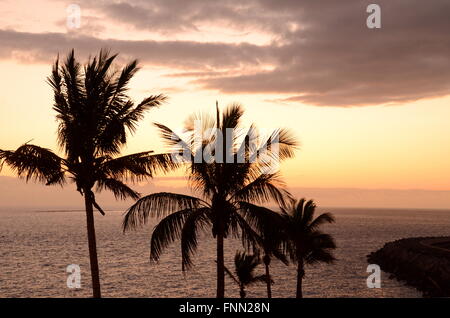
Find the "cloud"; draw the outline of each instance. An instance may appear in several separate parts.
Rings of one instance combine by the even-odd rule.
[[[12,58],[16,52],[26,53],[37,62],[49,62],[53,60],[57,53],[64,53],[73,48],[83,57],[96,53],[101,48],[108,47],[114,52],[119,52],[123,58],[137,58],[146,64],[159,65],[183,69],[230,68],[237,67],[242,64],[255,65],[260,63],[259,57],[264,56],[264,47],[248,44],[200,43],[193,41],[155,41],[151,40],[133,41],[110,39],[101,39],[90,36],[70,33],[39,33],[17,32],[13,30],[0,30],[0,41],[2,45],[0,49],[0,58]]]
[[[85,55],[106,46],[122,53],[124,57],[139,58],[145,63],[183,70],[173,73],[173,77],[190,77],[199,88],[216,90],[231,94],[249,93],[282,95],[283,102],[299,102],[312,105],[345,107],[401,103],[450,94],[450,20],[448,16],[450,4],[449,0],[435,0],[431,3],[420,0],[377,0],[382,10],[382,29],[368,29],[366,25],[366,8],[372,1],[351,0],[341,1],[256,0],[240,1],[226,0],[218,2],[165,0],[144,1],[136,0],[132,2],[119,1],[79,2],[84,6],[104,17],[105,23],[131,26],[134,30],[160,33],[166,40],[145,40],[137,41],[97,38],[92,36],[55,33],[37,34],[16,32],[12,30],[0,30],[0,58],[29,55],[38,60],[47,62],[57,53],[74,47]],[[235,43],[229,43],[219,37],[212,43],[201,39],[218,31],[208,30],[212,25],[235,34],[247,34],[271,38],[264,46],[241,41],[238,35]],[[198,39],[182,41],[170,40],[190,32],[198,35]]]
[[[172,35],[178,32],[204,31],[208,25],[221,26],[241,33],[243,28],[250,30],[264,30],[268,32],[279,32],[285,27],[285,23],[278,23],[289,16],[289,13],[280,11],[274,12],[269,11],[257,1],[251,0],[243,1],[229,0],[215,1],[193,0],[186,1],[174,0],[157,0],[113,1],[99,1],[93,2],[84,0],[80,4],[103,14],[116,22],[132,26],[137,30],[146,29],[166,35]]]
[[[283,10],[291,5],[293,14],[298,16],[298,29],[283,36],[286,44],[280,47],[273,47],[273,54],[278,57],[278,63],[272,71],[261,71],[253,74],[233,75],[195,80],[197,84],[226,93],[272,93],[289,95],[284,101],[293,101],[322,106],[356,106],[406,102],[426,98],[450,94],[450,39],[447,35],[450,31],[450,20],[445,12],[449,12],[450,5],[449,1],[438,1],[428,4],[418,1],[378,1],[382,8],[382,28],[375,30],[367,28],[365,24],[365,1],[319,1],[320,5],[315,1],[297,2],[282,1],[278,4],[268,1],[264,1],[269,10]]]

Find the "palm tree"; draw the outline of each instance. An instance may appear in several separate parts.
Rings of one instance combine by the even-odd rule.
[[[308,201],[302,199],[297,202],[292,201],[288,208],[281,207],[281,216],[284,220],[284,224],[283,228],[289,241],[289,255],[293,263],[297,264],[297,289],[296,298],[302,298],[302,283],[305,273],[305,265],[310,265],[322,262],[325,263],[333,263],[335,259],[331,251],[336,248],[335,241],[331,235],[323,233],[319,228],[321,225],[335,222],[334,217],[329,213],[324,213],[315,218],[314,217],[316,206],[312,200]]]
[[[136,59],[125,66],[120,72],[112,70],[112,64],[117,55],[110,55],[108,51],[102,50],[82,68],[76,59],[73,49],[63,64],[59,65],[59,57],[57,58],[48,81],[54,92],[54,109],[57,113],[56,118],[59,124],[57,138],[60,148],[65,154],[64,159],[48,149],[26,143],[14,151],[0,151],[0,162],[4,161],[20,177],[25,177],[27,181],[31,179],[50,185],[64,185],[68,177],[76,184],[76,188],[84,198],[93,292],[93,297],[101,297],[100,283],[93,211],[94,207],[104,216],[104,212],[96,200],[93,189],[98,192],[105,190],[112,191],[117,199],[138,199],[139,194],[126,185],[125,181],[138,181],[152,176],[157,170],[166,171],[177,166],[171,160],[171,156],[167,154],[154,154],[148,151],[119,157],[120,151],[127,141],[127,134],[135,131],[137,122],[143,118],[145,112],[162,104],[166,100],[164,95],[148,96],[136,106],[127,95],[128,83],[138,70]]]
[[[288,260],[286,254],[286,250],[288,246],[288,241],[284,231],[283,232],[284,220],[279,213],[265,207],[259,206],[249,203],[242,203],[241,208],[245,210],[250,210],[253,212],[248,215],[258,215],[259,217],[254,219],[255,229],[260,238],[258,242],[258,248],[264,254],[262,259],[265,267],[265,275],[270,278],[271,278],[270,271],[270,266],[271,262],[274,257],[286,265],[288,265]],[[272,299],[271,280],[267,280],[267,297]]]
[[[217,298],[223,298],[225,290],[224,279],[225,274],[224,263],[224,239],[230,235],[236,237],[240,236],[248,248],[257,244],[258,237],[252,226],[258,218],[254,211],[242,208],[243,203],[259,204],[273,200],[283,206],[288,193],[284,188],[278,173],[271,170],[273,160],[281,160],[292,157],[297,143],[285,128],[276,130],[268,137],[262,140],[253,125],[241,136],[237,133],[229,134],[230,129],[234,132],[238,131],[243,113],[242,105],[233,104],[220,113],[216,102],[216,116],[200,115],[191,116],[186,123],[187,142],[166,126],[156,124],[165,140],[173,147],[173,153],[182,154],[187,166],[190,187],[200,197],[171,193],[154,193],[139,199],[126,213],[123,223],[124,231],[145,224],[149,216],[156,217],[165,217],[154,229],[151,239],[151,261],[158,261],[163,250],[176,239],[181,239],[182,255],[182,271],[189,269],[192,265],[191,257],[197,246],[197,233],[210,227],[212,235],[216,240],[217,284]],[[212,154],[211,158],[204,160],[203,155],[207,153]],[[231,160],[222,160],[221,151]],[[239,137],[243,137],[241,143]],[[201,126],[198,130],[199,122]]]
[[[255,254],[248,255],[244,252],[237,251],[234,259],[235,271],[234,275],[226,266],[225,269],[226,272],[238,286],[240,290],[240,298],[246,298],[246,293],[245,289],[246,287],[259,282],[265,282],[269,284],[273,284],[269,276],[265,275],[261,275],[255,276],[254,272],[257,266],[261,264],[261,259],[260,261],[259,255]]]

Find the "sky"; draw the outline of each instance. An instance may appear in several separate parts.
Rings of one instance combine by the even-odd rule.
[[[181,129],[186,118],[193,112],[214,110],[216,99],[221,108],[232,102],[240,102],[245,108],[244,125],[255,123],[261,129],[290,128],[302,143],[294,158],[282,164],[282,174],[290,190],[298,197],[314,198],[319,205],[422,208],[450,208],[450,37],[450,2],[446,0],[423,1],[419,0],[373,1],[354,0],[338,1],[259,0],[237,1],[233,0],[211,1],[200,0],[106,1],[0,0],[0,71],[0,149],[14,149],[27,141],[57,150],[51,88],[44,82],[58,53],[63,57],[72,47],[82,62],[103,48],[119,53],[118,66],[137,58],[142,67],[130,84],[130,95],[136,102],[149,95],[163,93],[169,97],[167,104],[147,114],[123,153],[153,149],[159,151],[165,150],[151,122],[161,122],[175,130]],[[9,169],[3,169],[0,175],[0,206],[44,204],[49,200],[24,199],[23,191],[32,191],[31,196],[49,191],[42,186],[27,185],[29,190],[24,190],[24,182],[13,179]],[[185,191],[182,170],[166,176],[161,176],[149,185],[139,184],[143,191],[166,189]],[[381,7],[381,29],[369,29],[366,24],[368,4],[375,2]],[[81,10],[79,29],[73,27],[69,4],[77,4]],[[75,194],[53,199],[53,205],[74,204],[80,200]]]

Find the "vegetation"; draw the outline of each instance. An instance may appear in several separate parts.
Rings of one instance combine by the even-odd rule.
[[[289,264],[286,250],[289,242],[284,231],[284,221],[280,214],[274,211],[264,207],[245,203],[243,203],[241,207],[252,211],[252,214],[261,215],[258,219],[255,220],[255,230],[260,238],[258,241],[258,251],[264,255],[262,259],[265,269],[265,276],[270,279],[266,281],[267,291],[267,297],[272,298],[270,266],[273,258],[277,259],[286,265]]]
[[[238,286],[240,290],[240,297],[245,299],[246,295],[246,287],[256,283],[261,282],[269,284],[273,284],[273,282],[268,275],[255,275],[254,270],[255,272],[256,267],[261,264],[261,259],[260,261],[259,255],[255,254],[248,255],[244,252],[237,251],[235,255],[234,262],[235,267],[234,270],[234,275],[228,268],[224,267],[226,272]]]
[[[311,265],[322,262],[325,263],[333,263],[335,259],[331,251],[337,247],[332,236],[321,231],[320,226],[327,223],[333,223],[335,220],[331,213],[324,213],[315,218],[314,217],[316,206],[312,200],[308,201],[302,199],[297,202],[291,202],[288,208],[281,207],[281,216],[284,221],[283,229],[285,232],[288,242],[288,250],[289,256],[293,263],[297,265],[297,289],[296,298],[303,298],[302,289],[302,283],[305,273],[305,265]]]
[[[20,177],[24,177],[27,181],[31,179],[49,185],[64,185],[68,178],[75,183],[77,191],[84,197],[93,292],[93,297],[101,297],[100,278],[98,264],[93,209],[96,208],[102,215],[104,212],[96,200],[94,191],[111,190],[117,199],[133,198],[138,200],[139,194],[126,185],[125,181],[138,181],[152,176],[157,171],[168,171],[177,165],[171,161],[171,156],[166,154],[154,154],[148,151],[119,157],[121,149],[127,143],[127,134],[135,131],[138,122],[148,110],[159,106],[166,100],[164,95],[149,96],[136,105],[127,95],[128,84],[139,68],[135,59],[119,71],[112,71],[112,64],[116,57],[103,50],[83,67],[77,62],[73,49],[63,64],[59,65],[59,57],[55,63],[48,81],[54,92],[54,109],[57,113],[56,118],[59,124],[57,135],[58,144],[66,156],[62,157],[48,149],[26,143],[14,151],[0,150],[0,163],[5,163]]]
[[[209,228],[216,241],[217,283],[217,298],[223,298],[225,294],[224,240],[230,236],[241,237],[243,244],[248,248],[256,246],[261,239],[253,228],[263,220],[265,214],[260,214],[256,208],[248,208],[273,200],[283,207],[288,194],[277,172],[270,172],[272,160],[279,161],[293,156],[297,141],[284,129],[277,130],[262,141],[253,125],[244,135],[243,140],[239,140],[239,134],[227,135],[227,129],[238,130],[243,112],[242,106],[233,103],[221,113],[216,105],[216,116],[200,115],[191,116],[186,123],[186,129],[189,135],[186,141],[164,125],[156,124],[167,143],[173,147],[173,153],[181,153],[186,161],[190,187],[199,197],[174,193],[153,193],[138,200],[126,213],[123,223],[124,231],[145,224],[149,217],[164,217],[154,230],[151,239],[151,260],[158,261],[161,254],[168,245],[177,239],[181,239],[182,257],[182,270],[188,269],[193,265],[191,257],[196,250],[199,231]],[[197,120],[201,121],[200,141],[196,133],[195,126]],[[218,150],[234,161],[226,164]],[[208,162],[202,157],[204,153],[212,154]]]
[[[302,283],[305,273],[305,266],[320,263],[332,263],[335,259],[332,253],[336,246],[332,236],[321,231],[321,225],[334,222],[334,217],[328,212],[314,218],[316,206],[312,200],[294,200],[281,180],[277,165],[282,161],[293,156],[298,144],[295,138],[285,129],[278,129],[263,137],[253,124],[247,131],[240,128],[244,109],[238,104],[232,104],[220,113],[217,103],[215,116],[204,114],[191,115],[186,122],[186,136],[179,136],[165,125],[155,124],[163,138],[172,149],[171,153],[158,154],[148,151],[123,156],[119,156],[129,134],[136,130],[137,124],[148,110],[160,106],[167,98],[162,95],[152,95],[135,105],[127,94],[128,84],[139,68],[136,59],[117,72],[112,66],[117,56],[103,50],[82,67],[72,51],[61,66],[57,57],[48,81],[54,92],[54,107],[58,124],[57,141],[64,156],[60,156],[48,149],[27,143],[14,150],[0,150],[0,170],[5,163],[20,177],[50,185],[65,185],[68,180],[74,181],[77,190],[84,198],[93,293],[93,297],[101,297],[100,276],[98,263],[94,219],[94,208],[104,215],[104,211],[96,200],[95,192],[110,190],[118,200],[129,198],[137,200],[126,212],[123,222],[124,232],[142,226],[152,217],[160,219],[151,236],[150,259],[156,262],[167,247],[176,240],[181,240],[182,271],[190,269],[193,265],[192,257],[196,251],[200,232],[210,232],[216,244],[217,298],[225,297],[225,272],[239,285],[241,298],[246,296],[246,287],[257,282],[267,283],[267,297],[272,298],[270,267],[272,259],[277,259],[287,265],[289,260],[297,266],[297,298],[302,297]],[[183,162],[193,195],[163,192],[155,193],[143,197],[127,185],[128,182],[140,181],[182,166]],[[235,253],[233,273],[224,266],[224,243],[228,237],[241,239],[245,251]],[[280,213],[263,206],[270,202],[278,204]],[[265,275],[255,275],[255,270],[263,262]]]

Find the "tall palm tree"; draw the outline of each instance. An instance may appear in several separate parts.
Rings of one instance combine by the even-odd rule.
[[[200,230],[211,228],[212,236],[216,239],[217,285],[217,298],[223,298],[225,291],[224,278],[225,274],[224,263],[224,239],[230,235],[236,237],[240,236],[247,246],[257,244],[258,237],[252,226],[259,217],[251,210],[242,208],[242,204],[247,203],[259,204],[272,200],[283,206],[288,193],[283,187],[278,172],[271,170],[273,160],[281,160],[292,157],[297,143],[286,129],[278,129],[265,139],[261,139],[254,126],[240,135],[239,130],[243,109],[239,104],[233,104],[220,113],[216,102],[216,116],[200,115],[191,116],[186,123],[186,133],[188,137],[186,141],[166,126],[156,124],[165,140],[173,147],[173,153],[182,154],[187,166],[187,171],[191,188],[200,197],[171,193],[154,193],[139,199],[126,213],[123,223],[124,231],[146,223],[149,216],[165,217],[154,229],[151,239],[151,260],[158,261],[163,250],[176,239],[181,239],[182,253],[182,270],[189,269],[192,265],[191,257],[197,246],[197,235]],[[221,150],[231,160],[225,161],[220,154]],[[205,153],[213,154],[210,159],[202,158]],[[235,133],[230,135],[230,129]]]
[[[319,229],[321,225],[328,223],[333,223],[335,220],[332,214],[328,213],[324,213],[315,218],[314,217],[316,206],[312,200],[308,201],[302,199],[297,202],[291,201],[289,207],[281,207],[281,216],[284,220],[283,228],[289,241],[289,255],[293,263],[297,264],[297,287],[296,298],[303,298],[302,289],[302,283],[305,273],[305,265],[310,265],[322,262],[325,263],[333,263],[335,259],[332,252],[336,247],[335,241],[331,235],[324,233]]]
[[[270,276],[265,275],[257,275],[255,276],[254,272],[257,266],[261,264],[261,261],[258,254],[251,254],[249,255],[244,252],[237,251],[235,255],[234,262],[235,267],[234,270],[234,275],[226,266],[225,269],[226,272],[238,286],[240,290],[240,297],[245,299],[246,295],[246,287],[259,282],[273,284],[273,282],[270,278]]]
[[[246,203],[241,203],[241,208],[245,210],[251,210],[252,213],[247,214],[250,216],[255,215],[259,218],[254,218],[253,223],[257,233],[260,238],[258,241],[258,248],[263,254],[263,261],[265,269],[265,275],[271,279],[270,271],[270,266],[271,262],[274,257],[286,265],[288,265],[288,261],[286,253],[288,246],[288,239],[283,229],[284,224],[284,220],[279,213],[265,207],[245,202]],[[271,280],[272,279],[266,280],[267,290],[267,297],[272,299]]]
[[[63,64],[59,65],[59,57],[57,58],[48,81],[54,92],[54,109],[57,113],[56,118],[59,124],[57,136],[58,144],[65,155],[64,159],[48,149],[26,143],[14,151],[0,150],[0,162],[6,163],[20,177],[25,177],[27,181],[31,179],[50,185],[64,185],[68,177],[76,184],[76,188],[84,198],[93,292],[93,297],[101,297],[100,282],[93,211],[94,207],[103,215],[104,212],[96,200],[94,190],[98,192],[105,190],[112,191],[117,199],[133,198],[138,200],[139,194],[126,185],[125,181],[138,181],[152,176],[157,170],[166,171],[176,166],[169,154],[154,154],[150,151],[123,156],[118,156],[127,139],[127,134],[135,131],[137,122],[143,118],[145,112],[162,104],[166,100],[164,95],[149,96],[136,105],[127,95],[128,83],[138,70],[136,59],[128,64],[120,71],[112,71],[112,64],[117,55],[112,55],[102,49],[97,57],[91,58],[84,68],[77,62],[73,49]]]

